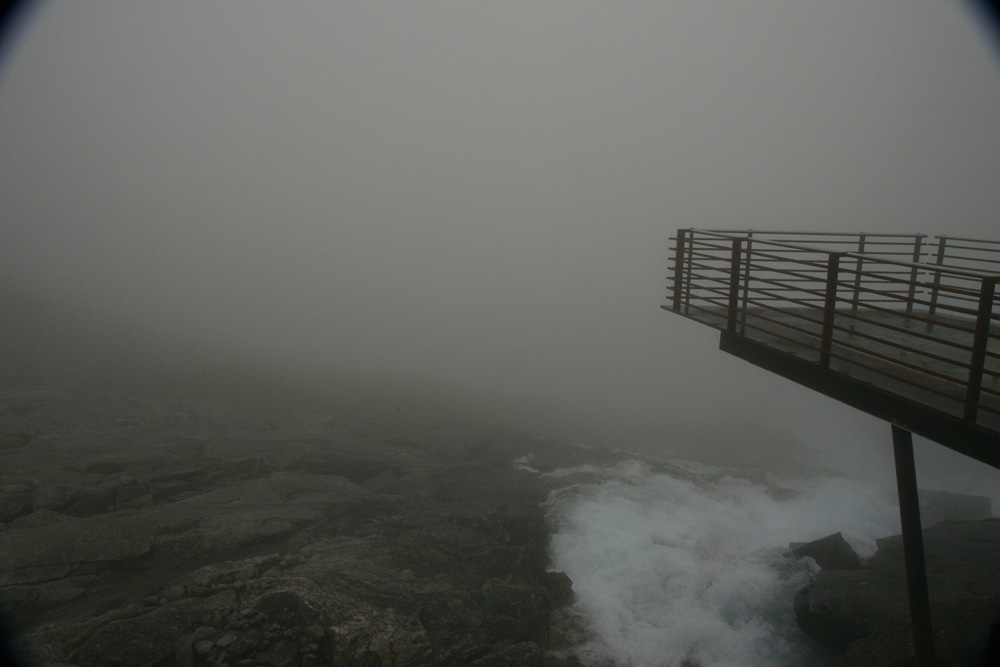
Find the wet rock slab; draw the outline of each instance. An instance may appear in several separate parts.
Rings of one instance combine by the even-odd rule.
[[[3,404],[15,407],[19,432],[31,435],[0,451],[0,596],[22,636],[23,651],[38,665],[267,665],[272,667],[326,665],[562,664],[547,652],[550,613],[571,597],[571,581],[547,570],[547,528],[539,503],[547,496],[536,476],[511,464],[519,454],[517,439],[469,428],[411,428],[406,432],[372,434],[337,425],[333,417],[258,418],[212,404],[168,404],[120,396],[7,387]]]
[[[897,536],[878,541],[878,550],[861,569],[825,569],[795,596],[795,611],[800,627],[834,654],[830,664],[839,666],[860,665],[903,664],[913,654],[902,539]],[[986,650],[990,621],[1000,613],[1000,519],[990,519],[981,521],[947,522],[924,529],[924,545],[936,651],[943,664],[965,665],[982,664]]]

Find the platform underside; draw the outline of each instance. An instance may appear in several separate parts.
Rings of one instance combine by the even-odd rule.
[[[835,333],[828,368],[820,364],[819,340],[822,327],[821,317],[806,311],[767,315],[744,312],[735,332],[728,332],[726,313],[722,310],[700,309],[684,316],[720,330],[720,348],[753,364],[1000,469],[1000,380],[986,373],[975,419],[970,421],[966,416],[967,374],[963,369],[972,341],[967,326],[956,327],[954,320],[927,321],[927,316],[912,317],[905,313],[868,313],[858,317],[837,315],[842,324]]]

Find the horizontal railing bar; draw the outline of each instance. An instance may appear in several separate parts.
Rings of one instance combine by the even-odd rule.
[[[940,235],[934,238],[942,239],[940,238],[946,239],[949,241],[959,241],[989,244],[1000,245],[1000,241],[995,240],[981,239],[944,235]]]
[[[689,310],[693,310],[700,311],[713,316],[722,318],[723,322],[725,319],[725,315],[716,312],[708,308],[696,305],[695,303],[690,303],[688,306]],[[719,308],[725,309],[725,304],[717,304],[713,299],[705,299],[704,301],[711,304],[715,304]]]
[[[992,406],[981,404],[983,403],[977,403],[977,407],[982,410],[989,412],[995,415],[1000,415],[1000,410]]]
[[[806,278],[810,278],[810,273],[814,271],[818,274],[821,269],[825,276],[825,262],[802,261],[794,263],[791,268],[779,269],[775,268],[769,268],[768,271],[775,272],[779,272],[785,275],[795,275]],[[815,267],[814,269],[804,269],[796,268],[802,266]],[[794,272],[790,269],[795,268]],[[820,282],[825,282],[825,279]]]
[[[785,269],[774,269],[766,271],[766,275],[772,278],[776,278],[781,277],[782,280],[789,280],[793,279],[799,282],[810,283],[822,288],[826,280],[821,280],[807,273],[797,270],[792,270],[790,267]],[[756,277],[755,280],[763,280],[766,278]]]
[[[910,261],[896,260],[880,255],[873,255],[849,252],[846,256],[854,258],[860,258],[867,262],[878,262],[913,268],[921,269],[931,273],[940,273],[944,275],[963,276],[971,278],[1000,278],[1000,274],[958,267],[921,263],[917,263]]]
[[[807,252],[826,254],[830,253],[821,249],[790,243],[774,241],[754,237],[751,239],[755,245],[760,244],[795,249]],[[734,239],[747,238],[744,236],[738,236],[724,235],[720,234],[719,237],[732,240]],[[700,232],[704,234],[708,232]]]
[[[810,345],[801,339],[791,338],[771,330],[760,327],[749,321],[743,324],[747,329],[754,329],[768,335],[796,346],[818,353],[820,348],[817,346]]]
[[[921,358],[931,359],[952,365],[962,369],[967,372],[970,367],[968,362],[940,355],[892,341],[879,338],[874,335],[856,331],[852,332],[849,329],[842,326],[836,326],[834,330],[850,334],[849,337],[863,338],[884,346],[911,353]],[[841,338],[834,338],[834,344],[848,345],[848,343]]]
[[[745,313],[747,317],[746,323],[748,325],[758,320],[770,323],[779,327],[800,333],[809,340],[817,339],[817,330],[812,328],[804,328],[788,322],[768,317],[761,313],[773,311],[756,311],[747,314],[745,310],[740,313]],[[822,326],[822,321],[804,317],[799,318],[805,323],[816,325],[817,328]],[[758,324],[754,326],[760,331],[767,332],[772,330],[763,327]],[[820,349],[817,345],[816,349]]]
[[[982,392],[987,394],[993,398],[1000,398],[1000,389],[993,387],[988,386],[984,386],[980,388]]]
[[[924,315],[916,311],[905,313],[897,309],[888,309],[876,306],[871,306],[864,304],[867,309],[891,315],[899,316],[904,315],[909,319],[914,321],[941,326],[965,333],[972,331],[956,322]],[[846,314],[846,309],[844,310],[837,310],[838,314],[842,313]]]
[[[691,274],[697,273],[699,276],[718,275],[728,276],[730,272],[728,268],[700,262],[692,262],[688,265]]]
[[[821,307],[824,299],[815,291],[798,288],[794,289],[784,287],[778,284],[773,288],[766,284],[757,286],[747,291],[748,296],[752,295],[782,300],[791,303],[797,303],[805,307],[808,303],[808,307]]]
[[[883,368],[877,367],[862,363],[856,360],[831,353],[831,357],[839,359],[850,364],[910,385],[949,399],[964,402],[964,396],[957,395],[926,385],[922,384],[915,380],[889,372]]]
[[[730,272],[729,267],[723,265],[719,265],[692,260],[688,265],[691,269],[695,269],[718,273],[728,276]]]
[[[963,308],[944,302],[938,301],[935,308],[942,310],[948,310],[952,312],[957,312],[974,316],[978,315],[978,310]],[[932,302],[914,296],[912,303],[915,305],[925,305],[930,306]],[[869,288],[865,293],[880,293],[880,291]],[[847,286],[847,283],[839,282],[838,285]],[[971,300],[954,299],[961,302]]]
[[[803,310],[799,312],[770,306],[761,305],[762,311],[755,311],[748,309],[741,309],[746,315],[756,317],[760,312],[775,313],[821,325],[823,319],[813,319],[807,316],[809,312],[819,312],[822,310],[821,306],[806,303],[802,303]],[[788,303],[796,303],[796,301],[785,299],[781,301]],[[755,301],[748,299],[748,303],[755,303]]]
[[[792,303],[799,303],[804,306],[809,307],[814,307],[814,301],[804,298],[808,295],[815,297],[815,303],[820,303],[824,301],[825,293],[817,290],[796,289],[791,291],[803,295],[798,300],[787,297],[781,297]],[[755,294],[761,294],[769,296],[775,296],[769,290],[758,287],[748,291]],[[760,281],[766,283],[772,281]]]
[[[809,290],[794,286],[788,286],[779,281],[756,277],[755,282],[774,286],[766,291],[756,288],[751,288],[750,292],[766,294],[777,300],[790,300],[785,296],[779,296],[775,292],[784,291],[792,293],[807,294],[815,297],[817,302],[822,300],[823,293],[818,290]],[[903,303],[905,291],[865,289],[864,294],[868,296],[859,302],[859,306],[874,303]],[[961,326],[934,318],[923,317],[917,312],[909,314],[909,318],[931,323],[936,323],[949,328],[967,332],[972,330]],[[718,276],[700,273],[692,274],[692,278],[711,282],[728,288],[728,279],[725,272],[720,271]],[[939,302],[937,309],[971,316],[975,314],[973,310]],[[852,299],[842,295],[837,301],[846,304],[853,304]],[[929,305],[930,302],[920,299],[913,299],[916,305]],[[898,310],[888,309],[877,309],[886,313],[898,313]],[[691,290],[708,289],[707,287],[693,285]],[[851,285],[839,281],[841,287],[849,289]],[[717,289],[713,293],[724,294],[725,290]],[[872,293],[883,297],[879,299],[871,298]],[[808,285],[814,281],[803,280]],[[993,318],[1000,320],[1000,313]]]
[[[972,294],[978,295],[979,289],[982,283],[982,279],[950,276],[947,281],[943,280],[935,282],[918,281],[917,284],[925,289],[932,290],[936,288],[939,292],[943,291],[951,293],[967,295]]]
[[[852,357],[840,355],[832,352],[831,356],[852,365],[867,369],[871,371],[941,395],[950,398],[962,401],[965,399],[963,394],[958,395],[935,389],[927,384],[923,384],[917,379],[897,374],[888,370],[883,367],[873,366],[863,363]],[[959,378],[948,377],[944,377],[940,379],[950,384],[954,384],[960,387],[964,384],[964,380]],[[871,357],[875,356],[870,351],[863,349],[857,349],[856,352],[866,357]],[[841,346],[835,344],[834,350]],[[891,365],[899,365],[894,363]]]
[[[859,298],[861,294],[874,294],[884,296],[898,293],[890,290],[880,290],[869,286],[864,290],[859,292]],[[842,288],[849,292],[853,290],[854,281],[844,280],[838,280],[837,283],[838,289]],[[895,284],[899,284],[897,281],[891,280],[887,281]],[[845,301],[853,302],[853,297]],[[846,300],[841,298],[840,300]]]
[[[797,282],[820,284],[823,282],[814,278],[784,278],[784,280],[790,283],[799,283]],[[901,287],[899,291],[904,292],[908,292],[908,289],[902,289],[909,286],[905,283],[899,281],[898,283]],[[784,275],[784,272],[778,271],[772,272],[763,272],[767,274]],[[750,278],[751,281],[763,279],[758,277],[755,275],[751,275]],[[862,281],[862,286],[873,283],[875,281]],[[842,278],[839,283],[844,285],[844,281]],[[853,287],[853,281],[851,281],[852,289]]]
[[[944,310],[950,313],[957,313],[974,319],[977,315],[977,310],[956,305],[947,301],[943,301],[939,299],[936,305],[936,310],[940,311]],[[930,305],[929,301],[915,298],[913,303],[921,305]],[[959,303],[970,303],[970,301],[956,298],[952,300]],[[933,323],[941,323],[943,320],[933,319]]]
[[[894,244],[878,252],[878,256],[892,256],[897,255],[912,258],[913,254],[912,244],[901,247]],[[778,243],[790,246],[795,245],[790,242],[782,240],[762,239],[753,238],[748,240],[755,242],[759,241],[763,243]],[[808,250],[818,253],[843,252],[849,252],[844,250],[837,250],[827,247],[820,248],[814,247]],[[825,242],[825,246],[844,245],[853,248],[858,246],[857,242],[849,243],[829,242]],[[794,252],[803,252],[795,248],[789,248],[782,251],[790,254]],[[870,243],[866,240],[866,248],[872,245],[880,245],[877,243]]]
[[[974,246],[953,245],[949,245],[946,259],[970,259],[975,262],[994,262],[998,260],[990,258],[1000,256],[1000,248],[978,248]],[[951,252],[954,250],[970,250],[976,254],[967,255],[962,253]]]
[[[697,278],[701,282],[720,283],[718,284],[728,285],[728,281],[724,277],[720,277],[708,274],[700,274],[696,275],[692,275],[692,279]],[[692,285],[691,290],[698,289],[700,285]]]
[[[931,334],[901,327],[897,325],[886,324],[867,319],[859,316],[855,313],[850,311],[838,311],[836,315],[843,317],[881,329],[885,329],[899,333],[901,333],[932,342],[956,348],[964,352],[971,352],[971,347],[954,341],[932,336]],[[855,331],[855,335],[865,335]]]
[[[1000,278],[1000,274],[955,267],[932,264],[917,263],[910,261],[892,259],[883,255],[879,255],[864,253],[846,252],[842,255],[854,258],[859,258],[865,261],[893,264],[899,266],[922,269],[929,272],[985,278]],[[750,239],[755,245],[759,244],[772,245],[800,250],[804,252],[831,254],[830,252],[815,248],[796,244],[784,243],[754,237]],[[728,239],[739,238],[746,238],[745,234],[736,237],[729,235],[714,233],[719,237]],[[712,233],[699,229],[699,233],[711,235]]]
[[[854,350],[867,356],[876,358],[896,366],[909,369],[917,372],[922,375],[925,375],[949,382],[953,382],[960,385],[964,385],[967,377],[959,377],[949,375],[923,367],[914,364],[905,360],[888,355],[877,351],[848,344],[835,340],[833,344],[842,348]]]
[[[719,265],[693,260],[687,265],[693,269],[708,270],[706,271],[718,272],[727,275],[730,273],[729,267],[724,265]]]
[[[851,236],[856,237],[865,233],[866,237],[925,238],[929,236],[924,234],[881,232],[874,233],[866,232],[827,232],[805,231],[771,230],[745,229],[710,229],[692,228],[692,232],[699,233],[740,234],[744,236],[748,233],[752,233],[754,239],[759,234],[778,234],[796,236],[821,236],[840,237]]]
[[[886,298],[884,299],[870,299],[865,301],[866,304],[870,303],[875,304],[899,304],[900,302],[899,298],[893,299]],[[758,297],[759,300],[766,301],[790,302],[791,297],[787,296],[769,296],[767,297]],[[817,304],[817,308],[821,306],[821,299],[817,299],[811,303]],[[904,312],[903,310],[894,308],[892,312]],[[793,294],[798,290],[788,290],[788,294]],[[838,310],[838,314],[842,311]],[[860,307],[864,304],[859,304]]]
[[[696,248],[692,248],[689,252],[690,258],[696,258],[701,260],[705,260],[729,264],[731,261],[729,257],[724,257],[722,253],[714,254],[702,251]]]

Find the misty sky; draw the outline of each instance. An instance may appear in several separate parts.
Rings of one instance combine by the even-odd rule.
[[[665,432],[674,420],[706,419],[711,410],[800,428],[799,407],[823,405],[796,387],[718,352],[716,332],[663,312],[668,236],[681,226],[924,233],[1000,238],[1000,54],[965,3],[935,0],[692,2],[144,2],[43,2],[7,50],[0,74],[0,279],[74,301],[120,311],[136,321],[250,351],[319,365],[424,375],[600,411]]]

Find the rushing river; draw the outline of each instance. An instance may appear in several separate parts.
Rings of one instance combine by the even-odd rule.
[[[794,594],[812,574],[813,562],[784,557],[789,542],[814,540],[839,530],[863,557],[873,552],[875,538],[898,532],[898,513],[892,498],[846,480],[775,480],[737,471],[687,464],[657,465],[630,460],[606,467],[586,466],[549,473],[565,484],[550,500],[550,513],[557,527],[550,549],[555,566],[573,579],[576,601],[570,612],[584,635],[577,654],[586,665],[627,665],[631,667],[799,666],[816,664],[818,657],[811,642],[797,629],[793,609]]]

